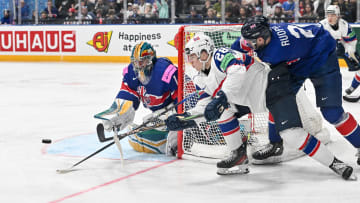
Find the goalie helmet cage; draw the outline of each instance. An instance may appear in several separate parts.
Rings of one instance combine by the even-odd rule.
[[[240,36],[241,25],[229,24],[219,25],[187,25],[180,27],[179,31],[176,35],[175,40],[175,46],[178,51],[178,99],[181,100],[185,98],[190,94],[196,91],[195,86],[191,79],[194,71],[191,65],[186,65],[186,56],[184,50],[186,42],[198,32],[202,32],[212,38],[216,48],[223,47],[230,47],[233,42]],[[201,160],[203,158],[222,159],[226,157],[229,153],[227,149],[225,141],[219,128],[216,122],[202,122],[197,127],[183,130],[178,132],[178,158],[188,157],[192,159]],[[250,136],[250,141],[255,145],[265,145],[268,141],[267,137],[268,121],[268,112],[257,114],[249,114],[244,120],[240,119],[240,128],[243,136]],[[192,97],[178,107],[178,113],[182,113],[186,110],[194,107],[197,101],[197,98]],[[254,136],[255,134],[261,136]]]

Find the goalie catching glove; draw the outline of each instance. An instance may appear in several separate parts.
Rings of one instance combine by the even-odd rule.
[[[226,109],[229,107],[229,103],[227,102],[227,98],[225,94],[221,89],[216,95],[212,101],[207,105],[205,109],[204,116],[205,117],[207,121],[214,121],[220,118],[225,109]]]
[[[168,117],[165,121],[166,127],[167,125],[168,130],[173,131],[183,130],[184,129],[194,127],[196,126],[196,122],[193,120],[182,120],[182,118],[185,118],[190,116],[190,114],[186,112],[182,114],[175,114]]]
[[[110,131],[114,129],[114,128],[118,128],[115,130],[122,130],[127,126],[133,122],[135,115],[135,111],[132,104],[133,102],[128,100],[118,99],[116,99],[113,103],[106,115],[115,115],[115,116],[108,120],[103,120],[103,125],[105,130]]]

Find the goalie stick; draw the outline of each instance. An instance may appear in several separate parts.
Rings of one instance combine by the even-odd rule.
[[[345,101],[354,103],[359,101],[360,100],[360,96],[349,96],[345,95],[344,97],[343,95],[343,98]]]
[[[112,142],[106,145],[89,155],[83,159],[74,164],[70,167],[67,169],[60,169],[56,170],[57,173],[62,174],[70,172],[75,171],[74,167],[80,164],[90,158],[94,156],[102,151],[106,149],[115,143],[115,141]],[[144,131],[157,128],[160,127],[165,126],[165,122],[161,122],[152,126],[142,126],[141,129]],[[198,114],[200,115],[195,115],[180,119],[184,121],[198,118],[203,117],[203,114]],[[135,129],[131,131],[130,132],[118,135],[116,135],[119,139],[119,141],[132,133],[134,133]],[[136,132],[141,132],[140,128],[138,128],[140,127],[136,128]]]

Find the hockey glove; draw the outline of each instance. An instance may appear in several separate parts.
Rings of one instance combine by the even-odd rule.
[[[356,52],[352,54],[346,53],[345,52],[345,56],[348,57],[348,60],[344,60],[347,62],[348,67],[348,71],[352,72],[355,71],[360,70],[360,63],[359,65],[360,58],[359,56]]]
[[[167,125],[168,130],[173,131],[177,131],[196,126],[196,122],[193,120],[186,120],[186,121],[181,119],[181,118],[185,118],[190,116],[190,114],[186,112],[182,114],[175,114],[168,117],[165,121],[166,127]]]
[[[229,103],[227,102],[227,98],[225,94],[221,89],[216,95],[214,99],[207,105],[205,109],[204,116],[205,117],[207,121],[214,121],[220,118],[225,109],[229,107]]]

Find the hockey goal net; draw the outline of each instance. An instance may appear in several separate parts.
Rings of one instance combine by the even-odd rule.
[[[193,37],[195,33],[202,32],[212,38],[215,44],[215,48],[224,47],[230,47],[233,42],[240,36],[241,25],[190,25],[188,26],[182,26],[176,36],[176,46],[178,50],[178,66],[179,100],[186,98],[188,98],[181,107],[179,106],[178,112],[181,113],[195,106],[198,100],[197,96],[192,96],[196,92],[195,85],[192,79],[196,72],[187,61],[184,49],[186,42]],[[198,158],[202,157],[207,158],[221,159],[227,156],[229,152],[227,149],[225,141],[219,128],[217,122],[203,122],[198,124],[198,127],[187,129],[179,132],[178,139],[178,158],[194,158],[194,156]],[[268,141],[267,137],[268,121],[268,112],[257,114],[250,114],[239,119],[242,136],[249,136],[253,146],[258,145],[265,145]]]

